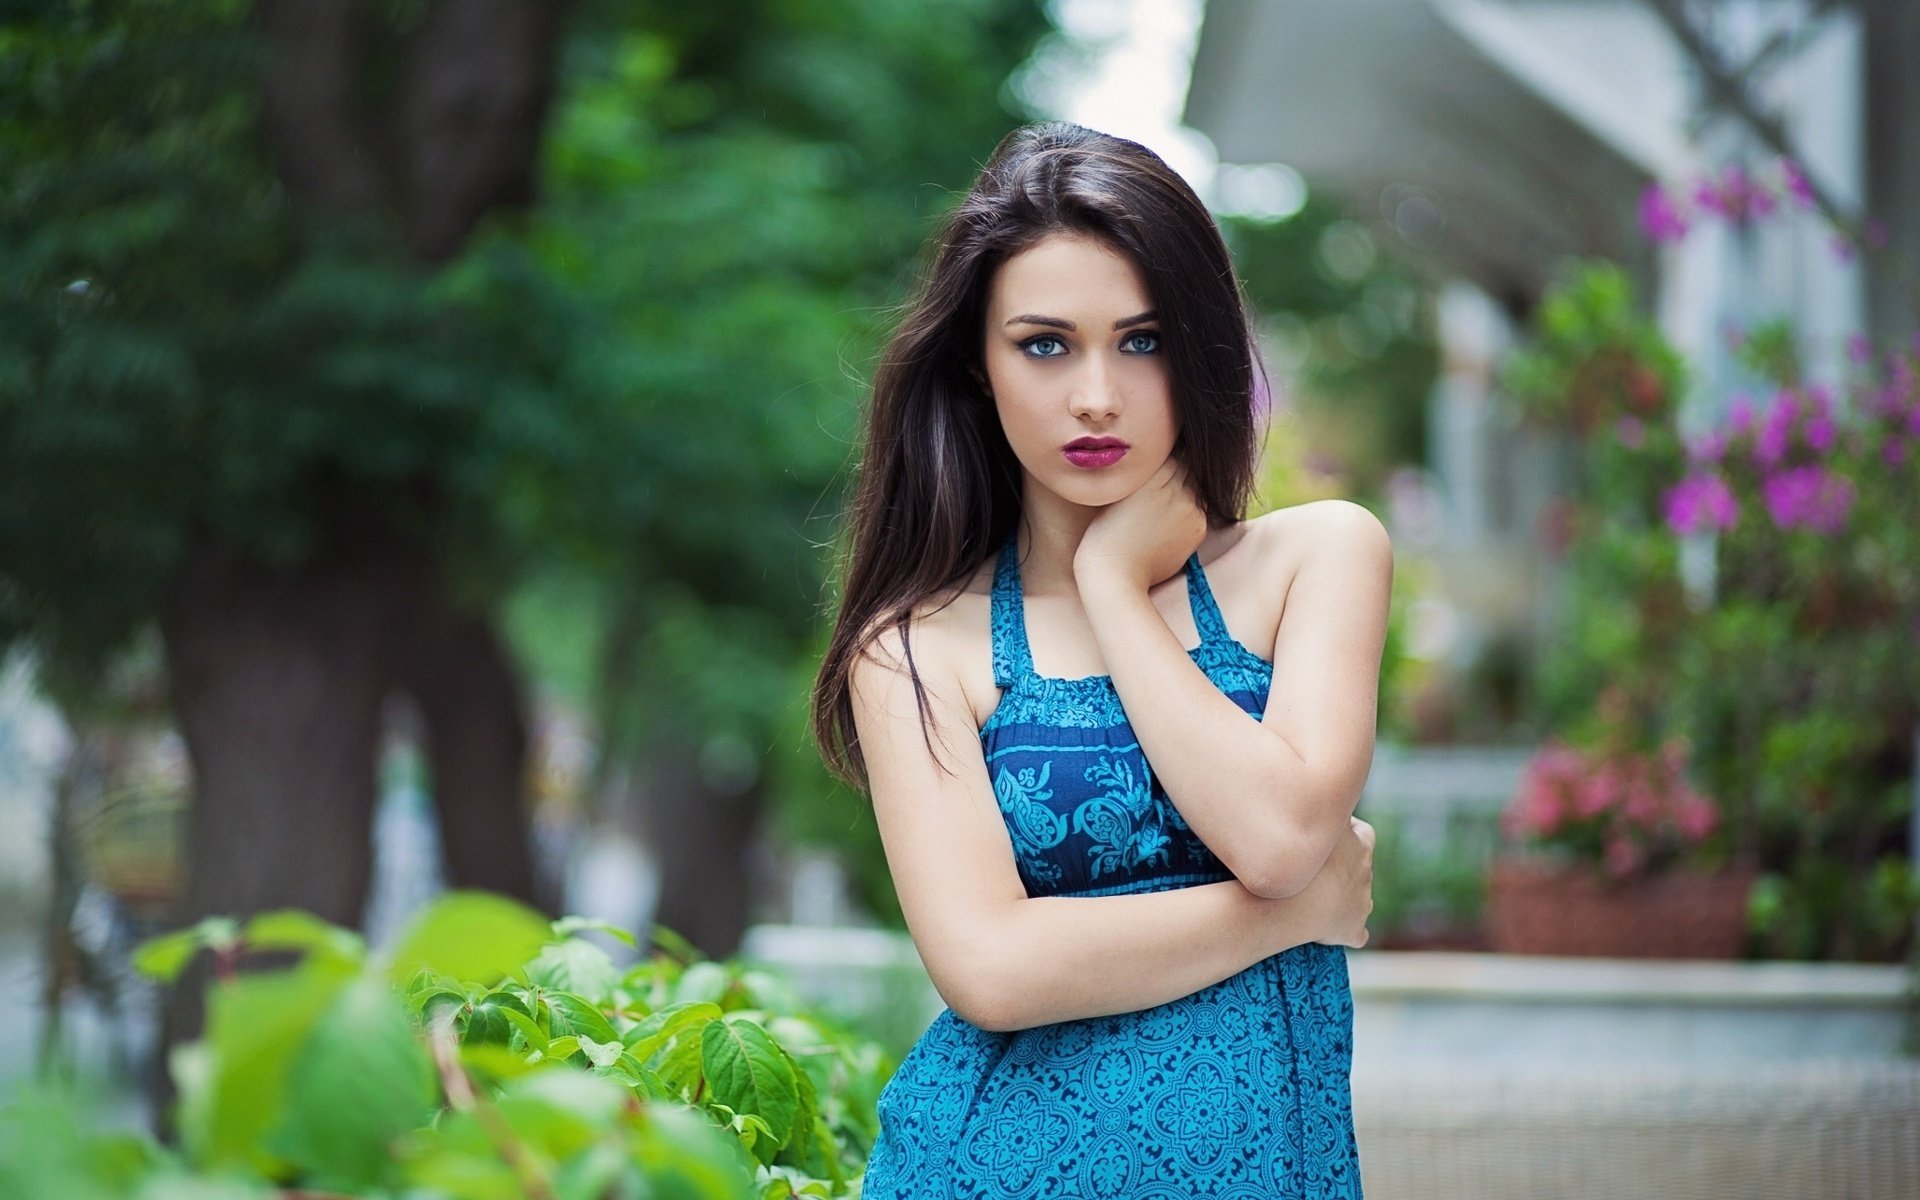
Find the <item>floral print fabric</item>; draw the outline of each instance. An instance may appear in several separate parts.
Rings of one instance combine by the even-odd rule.
[[[1144,1010],[1004,1032],[984,1031],[945,1009],[911,1049],[879,1097],[880,1132],[869,1158],[862,1198],[1132,1198],[1257,1197],[1263,1200],[1327,1200],[1362,1196],[1350,1097],[1352,1006],[1344,948],[1314,943],[1288,949],[1187,997]],[[1036,675],[1028,646],[1014,539],[999,550],[991,601],[994,669],[1002,700],[981,731],[982,748],[1028,895],[1102,895],[1167,889],[1233,878],[1183,820],[1154,776],[1107,676],[1060,679]],[[1186,563],[1186,585],[1201,642],[1189,654],[1216,685],[1256,720],[1264,709],[1273,667],[1229,635],[1196,555]]]

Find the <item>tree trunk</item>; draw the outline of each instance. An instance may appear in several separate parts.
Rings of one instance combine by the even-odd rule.
[[[483,889],[511,896],[557,916],[561,901],[559,881],[537,879],[524,796],[528,762],[528,737],[517,671],[488,621],[458,607],[437,587],[423,589],[409,614],[408,644],[400,661],[399,685],[415,700],[423,720],[430,782],[449,887]]]
[[[282,907],[300,907],[337,924],[359,928],[371,873],[371,832],[382,697],[388,688],[398,617],[405,607],[407,575],[384,544],[368,554],[328,555],[292,571],[272,573],[205,541],[194,547],[160,618],[172,705],[192,766],[195,798],[188,819],[184,924],[215,914],[242,917]],[[199,1035],[203,1019],[204,970],[188,973],[170,990],[162,1017],[155,1115],[165,1127],[172,1087],[163,1065],[173,1044]]]
[[[754,850],[763,799],[757,786],[733,795],[713,789],[701,776],[696,742],[678,739],[658,746],[649,756],[641,792],[640,820],[647,845],[658,865],[660,889],[653,920],[685,936],[708,957],[722,959],[738,949],[751,912],[749,856]]]

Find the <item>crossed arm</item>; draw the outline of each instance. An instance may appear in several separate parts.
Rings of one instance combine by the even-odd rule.
[[[1117,897],[1028,897],[938,621],[915,622],[916,656],[932,716],[926,729],[939,760],[929,753],[900,641],[890,629],[853,668],[854,718],[894,887],[911,935],[942,999],[962,1018],[984,1029],[1011,1029],[1149,1008],[1199,991],[1275,953],[1320,939],[1330,913],[1321,910],[1336,902],[1303,890],[1336,847],[1368,760],[1330,773],[1317,818],[1333,828],[1309,831],[1317,841],[1281,857],[1306,878],[1297,880],[1277,870],[1259,886],[1284,895],[1263,895],[1243,884],[1266,861],[1260,854],[1235,853],[1227,863],[1240,880]],[[1124,684],[1115,678],[1142,744],[1181,811],[1210,847],[1247,846],[1246,838],[1265,821],[1261,851],[1291,836],[1277,814],[1313,779],[1291,744],[1271,731],[1286,728],[1312,750],[1313,721],[1303,730],[1253,722],[1209,682],[1148,606],[1163,645],[1145,636],[1117,655],[1105,641],[1127,625],[1104,615],[1101,635],[1110,665],[1139,655]],[[1364,692],[1366,754],[1370,756],[1379,649],[1376,641],[1363,686],[1348,675],[1330,690]],[[1268,713],[1291,713],[1301,702],[1282,692],[1278,671]],[[1288,671],[1317,669],[1300,661],[1310,652],[1281,639]],[[1157,685],[1171,689],[1162,703],[1132,697]],[[1362,707],[1348,699],[1338,709],[1358,722]],[[1178,739],[1200,737],[1184,751]]]
[[[1375,742],[1378,689],[1393,569],[1391,542],[1380,520],[1358,504],[1332,499],[1261,517],[1249,534],[1267,539],[1261,558],[1287,592],[1273,652],[1274,676],[1262,718],[1256,723],[1209,680],[1181,646],[1145,592],[1092,570],[1077,579],[1086,613],[1140,745],[1182,817],[1250,891],[1267,898],[1291,897],[1312,881],[1347,828],[1370,767]]]

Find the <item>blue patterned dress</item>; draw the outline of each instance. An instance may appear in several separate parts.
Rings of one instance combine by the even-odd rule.
[[[880,1129],[868,1163],[862,1200],[923,1200],[1243,1197],[1252,1200],[1322,1200],[1362,1196],[1350,1097],[1352,1005],[1344,947],[1312,943],[1285,950],[1188,996],[1144,1010],[1002,1032],[983,1031],[946,1008],[912,1047],[877,1100]],[[1027,637],[1013,537],[999,552],[991,598],[993,664],[1001,699],[979,736],[1028,895],[1094,896],[1170,889],[1234,878],[1173,807],[1139,747],[1108,675],[1061,679],[1034,673]],[[1229,635],[1196,554],[1185,565],[1188,596],[1202,641],[1189,652],[1211,681],[1257,720],[1264,709],[1273,667]]]

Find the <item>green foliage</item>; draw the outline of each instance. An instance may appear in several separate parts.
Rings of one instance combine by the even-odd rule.
[[[1920,708],[1920,673],[1910,647],[1920,623],[1920,588],[1912,510],[1916,460],[1906,442],[1920,426],[1915,356],[1896,347],[1879,363],[1860,350],[1844,407],[1799,374],[1802,357],[1793,328],[1774,321],[1750,330],[1739,343],[1742,367],[1779,390],[1763,415],[1735,397],[1727,425],[1686,441],[1674,402],[1688,374],[1678,355],[1638,311],[1619,268],[1589,263],[1546,300],[1535,343],[1510,363],[1507,386],[1527,417],[1577,438],[1579,477],[1566,511],[1570,537],[1564,638],[1542,665],[1540,692],[1551,727],[1574,746],[1649,751],[1673,738],[1687,746],[1693,780],[1720,810],[1727,848],[1766,871],[1749,907],[1754,948],[1784,957],[1887,958],[1910,942],[1916,915],[1913,866],[1904,857]],[[1689,549],[1710,559],[1710,588],[1683,586],[1681,563]],[[1809,479],[1821,485],[1818,505],[1793,500]]]
[[[142,945],[137,961],[167,979],[203,948],[219,963],[204,1039],[181,1047],[173,1062],[182,1145],[175,1151],[127,1134],[88,1131],[74,1104],[30,1096],[0,1116],[0,1195],[122,1198],[267,1194],[270,1188],[454,1200],[622,1195],[708,1198],[852,1195],[878,1127],[874,1104],[895,1063],[882,1049],[805,1008],[781,978],[755,967],[698,960],[670,930],[655,933],[662,950],[624,969],[579,932],[604,926],[572,917],[554,922],[489,893],[453,892],[421,913],[387,956],[369,956],[352,935],[299,912],[266,913],[247,922],[211,921]],[[291,967],[233,972],[239,954],[298,943],[307,952]],[[604,930],[632,944],[631,932]]]
[[[1427,460],[1426,397],[1440,366],[1427,289],[1409,269],[1381,251],[1366,228],[1343,216],[1335,202],[1312,193],[1301,211],[1278,221],[1227,215],[1219,221],[1262,331],[1287,362],[1274,364],[1276,380],[1287,375],[1298,380],[1299,395],[1282,398],[1280,408],[1307,418],[1306,449],[1319,466],[1330,460],[1350,481],[1347,498],[1378,496],[1388,473],[1399,464]],[[1307,481],[1289,481],[1288,492],[1315,491]]]
[[[996,141],[1019,119],[1004,83],[1048,26],[1030,0],[583,4],[566,35],[529,209],[491,215],[452,262],[432,271],[409,261],[386,217],[342,225],[295,211],[260,133],[259,55],[247,2],[37,5],[0,33],[0,443],[0,646],[28,640],[62,699],[83,698],[152,617],[195,534],[269,563],[297,564],[337,538],[348,501],[432,542],[464,599],[512,606],[518,650],[597,716],[606,758],[632,757],[667,739],[718,747],[748,781],[765,774],[766,755],[809,752],[782,716],[808,676],[794,668],[811,652],[866,371],[926,235]],[[794,780],[790,803],[857,818],[851,797]],[[379,12],[403,32],[422,6],[395,2]]]

